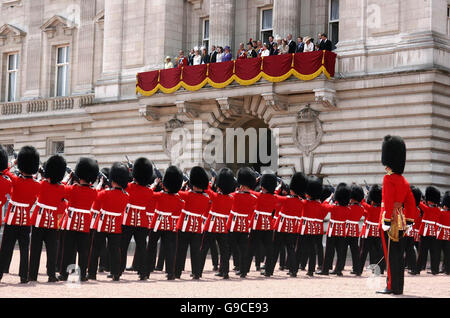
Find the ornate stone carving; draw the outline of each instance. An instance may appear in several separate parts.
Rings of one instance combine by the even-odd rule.
[[[275,111],[284,111],[288,109],[288,105],[289,105],[287,96],[280,95],[275,93],[264,93],[260,95],[264,98],[264,99],[268,107],[272,107]]]
[[[163,148],[166,154],[170,157],[171,155],[171,151],[173,146],[172,133],[177,129],[184,129],[185,122],[182,121],[178,119],[175,114],[174,118],[170,119],[165,125],[165,131],[163,135]]]
[[[44,23],[41,27],[41,30],[47,34],[48,38],[52,38],[55,36],[58,27],[61,27],[65,36],[71,36],[73,33],[73,31],[76,27],[76,25],[67,19],[61,16],[57,15],[55,15]]]
[[[236,115],[241,115],[243,111],[243,101],[231,98],[225,97],[223,98],[218,98],[215,100],[219,103],[219,108],[223,115],[227,118],[229,118]]]
[[[319,89],[315,89],[313,90],[315,94],[315,101],[319,103],[321,103],[327,108],[335,108],[336,106],[336,91],[332,89],[326,88],[321,88]]]
[[[158,121],[160,117],[158,112],[153,108],[150,106],[144,106],[139,109],[139,114],[141,117],[145,117],[147,120],[152,121]]]
[[[321,141],[323,134],[322,125],[318,117],[320,112],[313,110],[308,104],[304,109],[300,110],[297,115],[297,122],[294,128],[293,136],[296,146],[301,150],[304,155],[309,156],[313,150],[317,148]]]
[[[193,119],[199,117],[198,112],[195,108],[195,104],[193,103],[188,102],[184,101],[177,101],[175,102],[177,109],[178,113],[186,115],[188,118]]]
[[[1,46],[5,45],[8,39],[8,37],[12,37],[11,38],[14,43],[22,43],[23,39],[26,35],[26,33],[18,28],[9,24],[4,24],[0,29],[0,44]]]

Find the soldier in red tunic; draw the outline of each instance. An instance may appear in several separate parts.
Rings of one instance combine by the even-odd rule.
[[[441,215],[437,224],[437,230],[436,237],[444,253],[444,271],[446,275],[450,275],[450,191],[446,191],[444,195],[441,206],[442,206],[442,211]]]
[[[121,248],[121,272],[123,273],[126,267],[127,256],[127,252],[132,236],[136,244],[135,260],[133,268],[138,272],[140,280],[146,280],[145,269],[145,258],[146,240],[149,230],[149,216],[147,215],[149,208],[153,202],[153,190],[149,187],[152,181],[153,171],[153,167],[150,161],[146,158],[138,158],[134,163],[132,170],[133,182],[129,183],[126,190],[129,195],[129,202],[123,217],[122,227]]]
[[[209,179],[207,173],[202,167],[196,166],[191,169],[189,180],[191,191],[180,191],[179,195],[185,203],[184,208],[177,223],[178,237],[178,242],[175,267],[175,277],[180,278],[184,267],[188,246],[190,251],[192,274],[194,280],[200,279],[201,271],[202,273],[200,251],[202,240],[202,234],[203,216],[206,216],[210,210],[211,201],[209,197],[204,191],[208,189],[209,183]]]
[[[78,265],[80,268],[80,277],[81,281],[87,281],[87,270],[90,247],[90,235],[89,235],[91,219],[91,208],[97,196],[97,191],[91,186],[96,180],[99,173],[99,168],[97,162],[90,158],[81,157],[75,168],[75,175],[71,177],[78,180],[76,184],[66,186],[67,209],[61,221],[61,229],[65,231],[63,238],[63,246],[61,266],[59,280],[66,281],[68,277],[68,266],[74,263],[78,252]]]
[[[417,261],[416,252],[414,248],[415,242],[415,231],[416,221],[418,221],[420,217],[421,211],[419,205],[421,201],[422,193],[420,189],[411,185],[411,190],[415,199],[416,205],[416,212],[414,216],[413,215],[414,220],[414,224],[412,226],[408,226],[405,235],[405,260],[408,267],[408,273],[412,275],[417,275]]]
[[[30,251],[30,260],[28,277],[29,281],[37,281],[38,273],[43,242],[45,242],[47,257],[47,266],[48,282],[58,282],[55,274],[56,264],[57,243],[58,221],[58,209],[60,205],[65,197],[65,187],[60,183],[64,177],[66,170],[66,162],[64,158],[58,155],[49,158],[45,164],[44,173],[44,179],[41,183],[41,187],[33,213],[31,217],[32,229]]]
[[[256,207],[252,214],[250,221],[249,250],[246,271],[249,272],[253,256],[256,256],[257,251],[263,243],[266,255],[273,255],[273,243],[272,239],[273,235],[273,216],[278,208],[279,202],[278,196],[274,195],[275,190],[277,186],[277,178],[275,174],[271,173],[264,173],[261,177],[261,192],[256,192],[252,193],[257,197]]]
[[[387,287],[377,293],[390,294],[402,294],[404,283],[404,262],[403,258],[404,252],[404,234],[407,225],[412,225],[415,220],[411,218],[415,213],[416,207],[414,197],[407,181],[402,175],[404,171],[406,156],[406,145],[401,137],[388,135],[384,139],[382,147],[382,163],[386,168],[387,173],[384,177],[383,181],[382,198],[382,216],[380,222],[380,229],[382,229],[382,238],[383,248],[387,265]]]
[[[252,192],[256,184],[256,178],[252,170],[247,167],[238,169],[237,182],[240,188],[233,194],[234,200],[227,224],[227,228],[229,232],[229,240],[231,249],[235,248],[239,257],[239,271],[235,273],[242,278],[245,278],[247,274],[247,268],[246,264],[248,256],[248,236],[250,228],[249,224],[251,215],[255,209],[257,198]]]
[[[179,168],[171,165],[166,171],[162,182],[163,186],[164,192],[154,193],[155,205],[155,215],[152,219],[150,227],[152,230],[149,235],[149,240],[146,252],[146,276],[149,277],[150,273],[154,270],[157,246],[157,242],[161,237],[161,243],[164,249],[167,277],[168,280],[175,280],[175,272],[176,239],[177,231],[176,224],[180,217],[181,211],[184,207],[184,202],[178,194],[181,188],[183,180],[183,175]]]
[[[227,168],[220,169],[220,171],[215,182],[217,186],[217,192],[210,191],[209,189],[208,194],[212,201],[211,208],[208,214],[207,219],[204,225],[204,230],[203,241],[201,249],[201,265],[203,270],[206,258],[208,245],[209,245],[217,241],[219,246],[220,258],[219,272],[215,275],[223,278],[224,279],[229,279],[229,267],[230,249],[228,239],[227,221],[233,204],[233,198],[232,193],[235,189],[235,181],[233,172]]]
[[[305,193],[307,182],[306,176],[302,173],[298,172],[292,176],[290,184],[290,195],[279,198],[280,203],[274,219],[274,231],[273,254],[269,256],[266,265],[264,276],[269,277],[273,275],[274,268],[281,248],[286,245],[287,250],[289,275],[296,278],[298,270],[298,263],[296,259],[295,249],[297,238],[299,225],[302,213],[304,202],[300,196]]]
[[[123,163],[114,163],[111,168],[109,177],[112,188],[99,192],[93,206],[94,209],[100,212],[94,224],[95,231],[91,249],[91,253],[89,261],[89,274],[88,279],[92,280],[96,280],[96,274],[98,266],[98,261],[101,249],[107,239],[108,252],[110,263],[111,274],[114,281],[119,281],[121,273],[121,259],[120,250],[123,216],[129,201],[129,196],[126,190],[130,176],[128,168]]]
[[[431,274],[435,275],[439,274],[439,267],[441,252],[440,254],[439,243],[436,239],[437,229],[436,224],[439,220],[442,213],[439,206],[440,204],[441,195],[438,189],[432,186],[426,188],[425,195],[425,199],[426,203],[420,203],[420,208],[424,211],[420,231],[420,241],[417,272],[417,274],[420,274],[420,270],[426,266],[428,250],[430,252],[430,260]]]
[[[345,236],[345,228],[347,216],[350,212],[348,205],[350,201],[351,189],[347,184],[342,183],[337,186],[334,196],[335,205],[329,205],[326,201],[322,204],[326,210],[330,212],[330,223],[328,227],[324,263],[321,271],[316,274],[322,275],[330,275],[329,270],[332,264],[335,249],[337,254],[337,261],[335,269],[331,274],[335,274],[339,276],[343,276],[342,272],[345,266],[345,254],[347,247]]]
[[[5,269],[5,264],[10,258],[13,252],[16,241],[19,241],[20,255],[20,265],[19,274],[21,283],[28,283],[28,261],[31,223],[30,212],[40,190],[40,184],[32,177],[38,172],[39,166],[39,154],[35,148],[30,146],[25,146],[20,151],[17,158],[17,164],[19,171],[19,176],[10,173],[9,171],[5,172],[12,181],[11,197],[7,212],[4,221],[4,227],[2,243],[0,253],[0,269]],[[0,272],[0,280],[4,274]]]
[[[314,274],[316,262],[316,244],[319,239],[321,240],[323,235],[323,220],[326,215],[326,211],[321,204],[320,200],[322,193],[322,180],[311,175],[308,179],[306,190],[306,199],[303,206],[301,221],[298,232],[302,237],[302,245],[297,247],[297,249],[304,248],[304,257],[309,260],[307,275],[312,277]]]
[[[9,169],[8,168],[8,156],[7,152],[4,147],[0,145],[0,212],[7,200],[6,194],[10,194],[12,188],[12,184],[11,180],[7,175],[5,170]],[[0,226],[2,223],[2,221],[0,217]]]
[[[375,264],[379,265],[381,274],[384,273],[385,265],[381,240],[381,236],[378,227],[381,212],[382,190],[376,183],[370,188],[366,203],[363,199],[362,204],[365,209],[364,216],[364,222],[360,236],[361,241],[360,244],[360,265],[359,274],[362,274],[367,256],[370,252],[370,264]]]
[[[359,272],[360,266],[359,264],[360,258],[358,242],[360,232],[359,229],[359,223],[363,216],[365,210],[361,203],[364,198],[364,192],[361,186],[352,183],[351,190],[351,198],[349,206],[350,210],[347,216],[346,225],[346,231],[345,235],[347,244],[350,248],[352,259],[352,270],[351,274],[354,274],[360,277],[361,273]],[[347,254],[347,247],[346,249],[346,256]]]

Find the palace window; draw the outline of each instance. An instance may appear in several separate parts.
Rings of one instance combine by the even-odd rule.
[[[67,96],[69,92],[69,72],[70,46],[62,46],[56,48],[57,52],[56,61],[56,71],[55,73],[56,75],[55,96]]]
[[[64,154],[65,146],[65,144],[63,140],[50,140],[49,143],[49,154],[51,155],[62,154],[60,155]]]
[[[203,22],[202,43],[205,48],[207,48],[207,51],[209,51],[209,19],[204,19]]]
[[[329,33],[328,37],[332,43],[333,45],[333,49],[335,49],[336,45],[339,41],[339,0],[330,0],[329,3]]]
[[[261,12],[261,23],[260,27],[261,31],[261,39],[263,43],[268,43],[269,41],[269,37],[274,35],[273,34],[273,9],[272,8],[268,9],[262,9]]]
[[[6,88],[6,100],[7,102],[11,102],[16,101],[17,97],[17,82],[19,63],[19,56],[17,53],[7,54],[7,65]]]

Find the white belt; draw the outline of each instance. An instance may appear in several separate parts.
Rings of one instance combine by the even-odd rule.
[[[331,224],[332,223],[329,229],[329,232],[328,237],[331,237],[334,227],[334,224],[343,224],[346,222],[342,221],[338,221],[331,219],[330,220]]]
[[[149,216],[154,216],[155,213],[146,212],[146,215]]]
[[[366,224],[374,226],[378,226],[380,224],[372,222],[368,221],[366,221]]]
[[[210,211],[209,214],[211,214],[213,216],[223,218],[228,218],[228,215],[226,215],[219,213]]]
[[[352,224],[359,225],[359,222],[357,221],[351,221],[347,220],[346,223]]]
[[[116,217],[120,217],[122,214],[120,213],[112,212],[101,209],[100,212],[106,215],[108,215]]]
[[[302,217],[302,219],[306,221],[317,222],[323,223],[323,220],[319,219],[310,218],[306,217]]]
[[[39,202],[35,202],[37,203],[35,204],[41,208],[50,210],[55,211],[57,210],[57,207],[51,206],[46,205]]]
[[[155,210],[156,213],[163,216],[170,216],[173,214],[170,212],[165,212],[157,210]]]
[[[67,209],[72,212],[74,212],[86,214],[90,214],[92,212],[89,210],[81,209],[70,207]]]
[[[191,212],[183,209],[182,212],[188,216],[198,217],[202,217],[202,215],[200,214]]]
[[[434,222],[426,220],[422,220],[423,223],[426,223],[432,225],[436,224],[436,222]]]
[[[14,205],[14,206],[26,208],[30,206],[29,204],[21,203],[10,200],[10,204]]]
[[[203,216],[200,214],[191,212],[183,209],[182,211],[185,215],[185,216],[182,227],[181,231],[184,232],[186,231],[187,224],[188,224],[190,216],[191,217],[195,217],[199,218]]]
[[[230,213],[236,216],[241,217],[248,217],[248,215],[246,214],[242,214],[232,211],[230,211]]]
[[[330,222],[334,223],[343,224],[346,222],[344,221],[339,221],[331,219],[330,218]]]
[[[241,214],[233,211],[230,211],[230,213],[237,217],[247,217],[249,216],[245,214]],[[234,229],[236,222],[235,218],[233,218],[231,223],[230,232],[234,232]]]
[[[180,216],[172,216],[173,219],[179,219]]]
[[[450,229],[450,226],[446,226],[441,224],[436,224],[442,228],[446,229]]]
[[[258,215],[272,216],[272,213],[270,212],[266,212],[255,210],[254,213]]]
[[[425,227],[424,231],[423,236],[427,236],[428,228],[429,225],[435,225],[436,222],[434,222],[426,220],[422,220],[423,223],[425,223]]]
[[[293,216],[287,215],[283,213],[280,212],[279,215],[282,217],[290,219],[295,219],[299,220],[302,219],[296,216]]]
[[[131,205],[133,204],[128,204],[127,207],[130,208],[143,211],[147,209],[146,208],[141,206]]]

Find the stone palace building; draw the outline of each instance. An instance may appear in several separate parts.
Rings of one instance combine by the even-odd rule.
[[[405,175],[410,183],[424,187],[432,184],[443,190],[450,189],[450,1],[445,0],[54,0],[0,0],[0,142],[12,152],[27,144],[35,145],[44,159],[55,153],[63,153],[72,167],[80,156],[94,156],[102,167],[118,161],[146,156],[163,169],[171,163],[168,135],[172,128],[182,126],[192,131],[195,121],[200,121],[203,128],[268,128],[277,132],[278,174],[288,177],[294,170],[322,176],[332,184],[340,182],[381,183],[384,172],[381,162],[381,141],[386,134],[402,135],[408,147]],[[309,81],[292,77],[276,84],[262,79],[249,87],[234,83],[224,88],[205,87],[194,92],[182,89],[169,94],[160,92],[147,97],[136,93],[137,73],[164,68],[165,56],[177,57],[179,49],[187,51],[196,46],[230,45],[235,58],[240,43],[247,43],[250,38],[267,41],[269,35],[284,37],[291,33],[295,41],[298,35],[316,38],[319,32],[325,32],[333,43],[337,56],[335,77],[331,78],[321,75]],[[187,170],[193,163],[182,160],[181,167]]]

